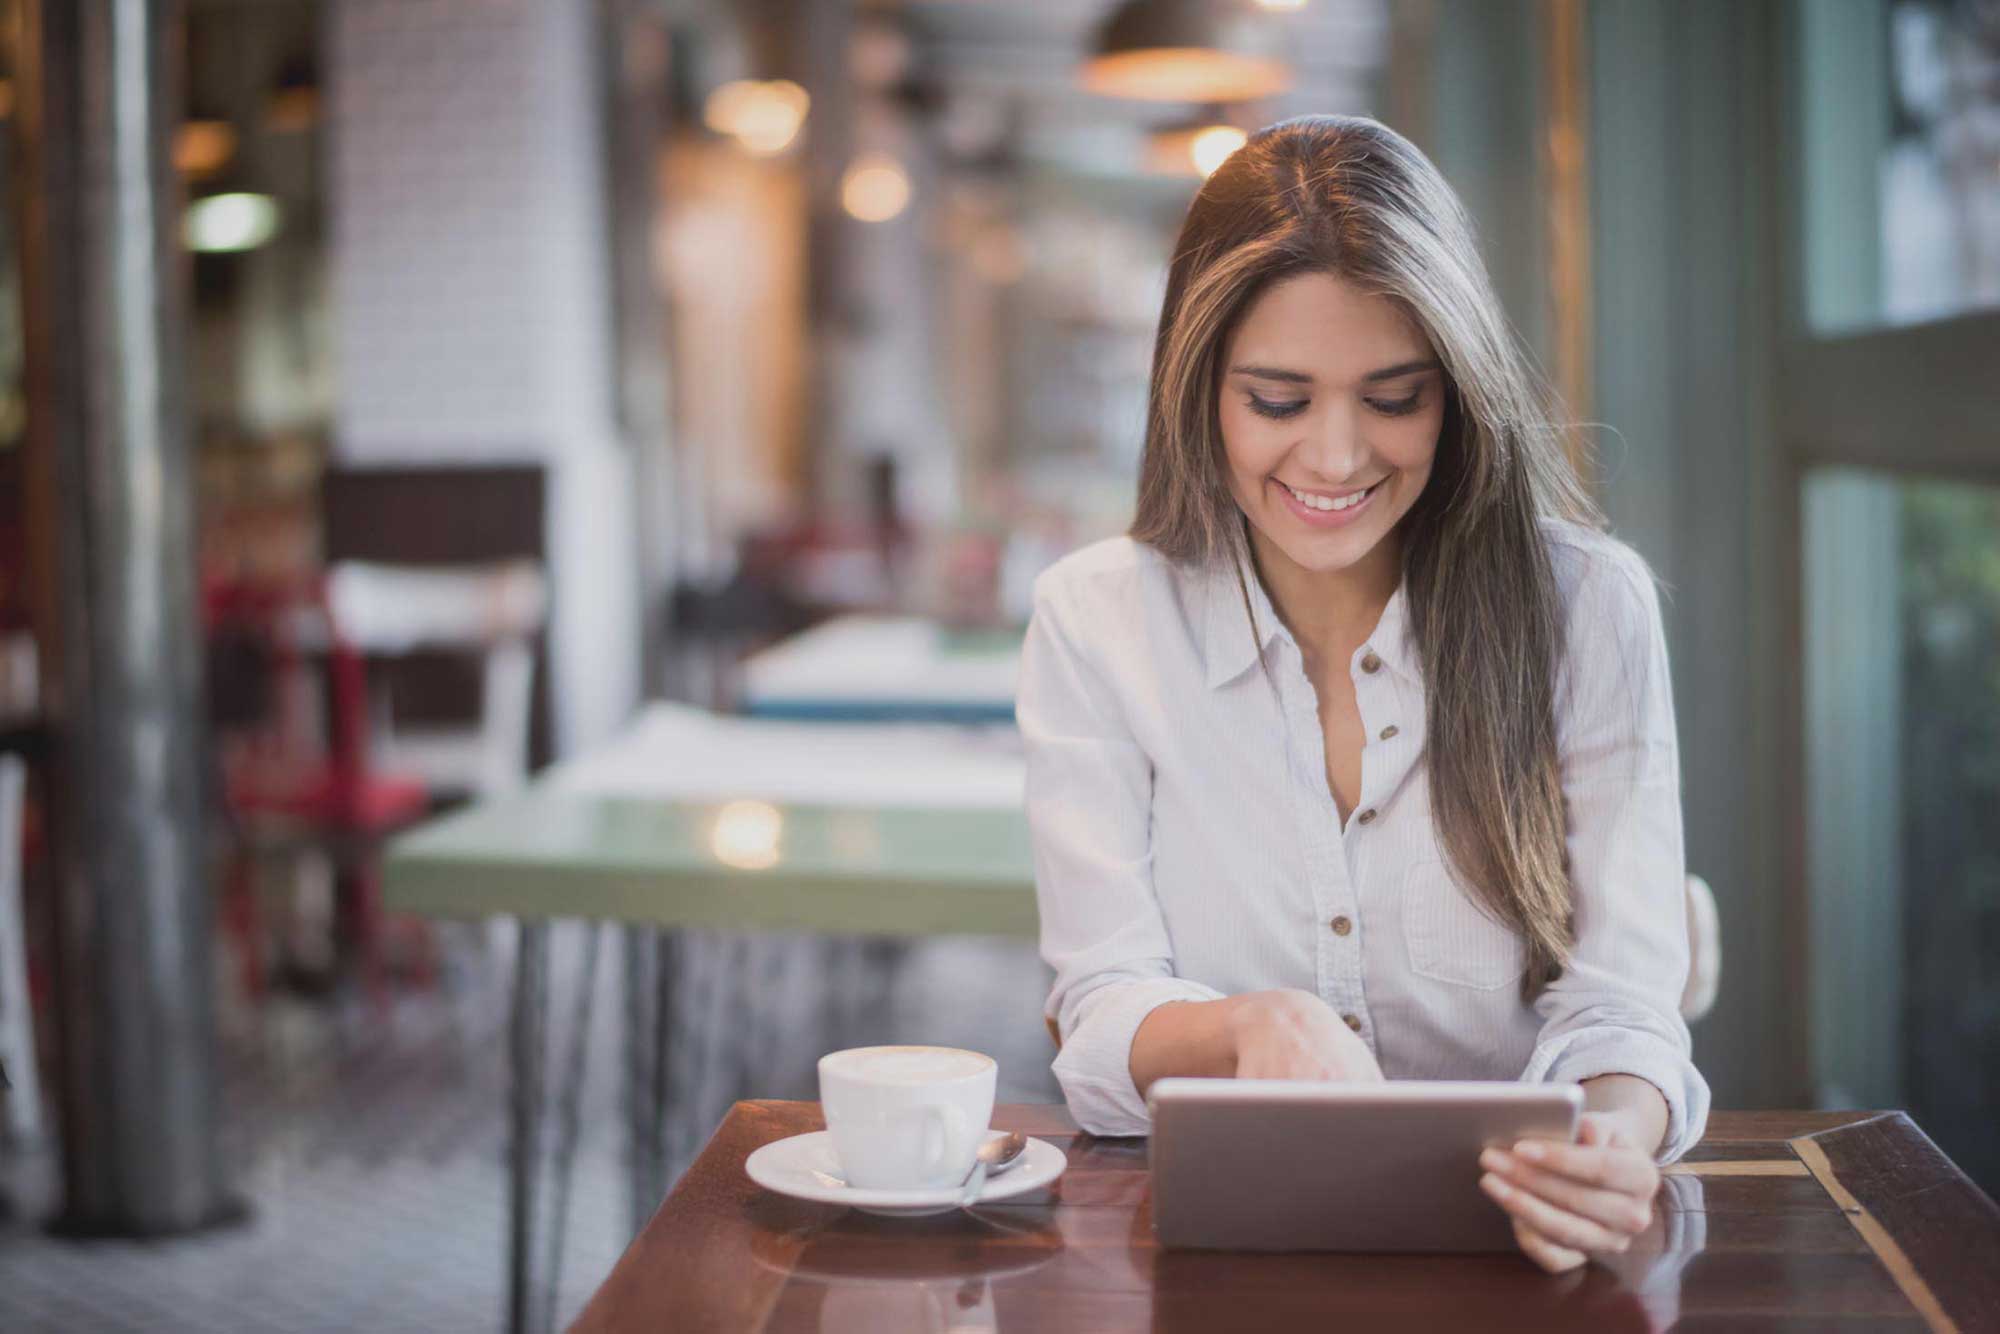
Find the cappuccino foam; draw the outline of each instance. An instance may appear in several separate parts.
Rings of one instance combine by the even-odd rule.
[[[994,1064],[991,1058],[980,1053],[956,1048],[920,1046],[881,1046],[841,1051],[824,1058],[828,1069],[841,1076],[876,1083],[917,1084],[963,1079],[983,1072]]]

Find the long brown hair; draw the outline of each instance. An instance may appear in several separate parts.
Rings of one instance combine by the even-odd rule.
[[[1465,210],[1436,169],[1413,144],[1373,119],[1304,115],[1263,128],[1209,177],[1190,206],[1175,249],[1155,345],[1136,514],[1129,535],[1179,562],[1211,566],[1247,557],[1247,520],[1229,489],[1217,404],[1224,344],[1249,305],[1273,283],[1304,273],[1327,273],[1397,302],[1424,329],[1445,370],[1445,411],[1431,477],[1403,522],[1403,584],[1426,691],[1430,788],[1440,841],[1460,881],[1527,944],[1523,995],[1533,997],[1560,972],[1574,938],[1554,713],[1555,680],[1564,649],[1561,599],[1539,521],[1553,516],[1601,529],[1604,521],[1568,461],[1552,395],[1515,338],[1492,289]]]

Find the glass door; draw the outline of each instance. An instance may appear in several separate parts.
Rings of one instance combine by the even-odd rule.
[[[2000,391],[2000,10],[1971,0],[1798,0],[1787,10],[1795,79],[1787,115],[1797,266],[1782,349],[1778,415],[1799,485],[1806,903],[1814,1092],[1825,1105],[1903,1107],[1989,1192],[2000,1184],[2000,917]]]

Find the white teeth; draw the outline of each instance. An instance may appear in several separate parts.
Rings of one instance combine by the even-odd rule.
[[[1372,487],[1338,500],[1303,494],[1287,486],[1286,489],[1305,506],[1322,511],[1334,511],[1347,509],[1361,502],[1372,491]]]

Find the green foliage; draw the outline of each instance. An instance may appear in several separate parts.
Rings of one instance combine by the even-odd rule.
[[[2000,487],[1924,480],[1903,486],[1901,588],[1904,667],[1902,792],[1906,1006],[1906,1082],[1913,1111],[1967,1171],[1991,1190],[2000,1182],[2000,1147],[1990,1132],[2000,1113],[2000,1088],[1989,1072],[2000,1068],[2000,816]]]

